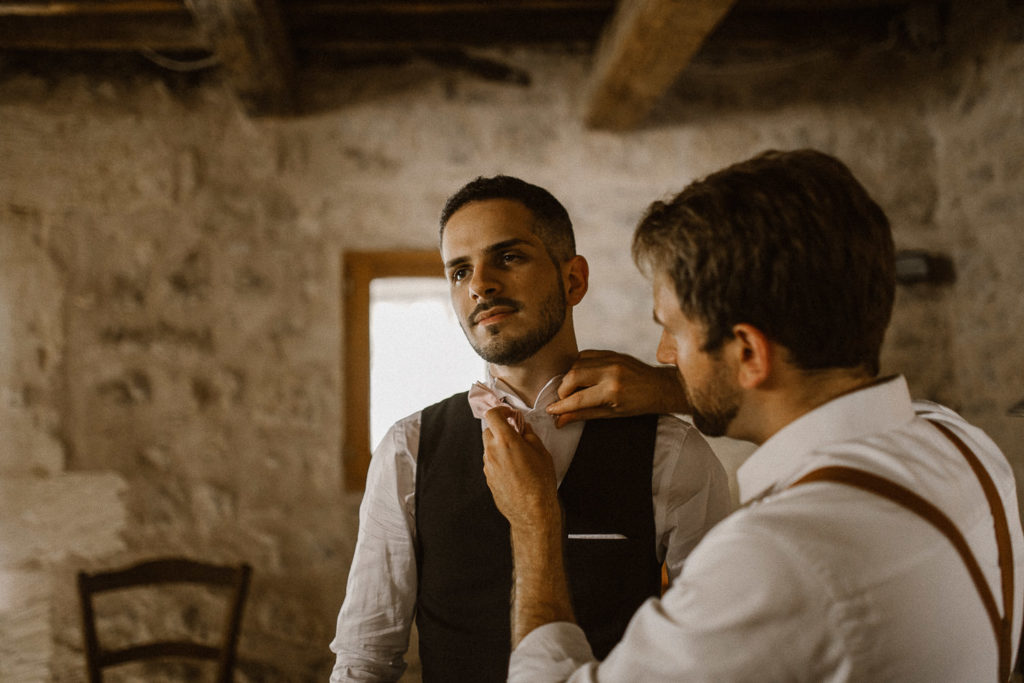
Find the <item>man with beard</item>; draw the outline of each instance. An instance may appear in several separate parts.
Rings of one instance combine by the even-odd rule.
[[[894,245],[887,217],[841,162],[817,151],[768,152],[691,184],[669,202],[654,202],[634,234],[633,256],[653,278],[654,320],[663,328],[657,360],[678,366],[696,423],[708,435],[728,435],[760,445],[737,472],[742,507],[708,533],[662,600],[647,601],[631,621],[623,639],[604,659],[592,652],[577,626],[563,576],[563,544],[550,460],[529,430],[523,437],[506,428],[500,408],[486,413],[484,471],[498,507],[510,522],[515,571],[510,682],[730,681],[1007,681],[1020,636],[1024,550],[1013,471],[993,441],[954,412],[931,402],[911,401],[903,376],[879,377],[879,352],[894,300]]]
[[[698,431],[676,418],[654,414],[577,422],[560,429],[545,408],[556,399],[561,377],[579,357],[571,311],[588,289],[588,262],[576,252],[571,222],[563,206],[548,191],[509,176],[473,180],[449,199],[441,215],[440,247],[453,307],[472,347],[487,363],[486,381],[395,423],[373,455],[360,514],[359,536],[332,650],[338,655],[331,681],[394,680],[402,674],[413,616],[419,633],[419,653],[425,682],[505,681],[510,650],[509,601],[513,582],[509,526],[496,508],[482,472],[482,414],[497,404],[547,452],[566,521],[568,573],[574,607],[592,648],[604,654],[620,637],[631,615],[646,598],[660,594],[663,562],[671,580],[703,533],[729,512],[727,475]],[[645,387],[650,398],[668,408],[684,400],[676,371],[636,364],[633,384]]]

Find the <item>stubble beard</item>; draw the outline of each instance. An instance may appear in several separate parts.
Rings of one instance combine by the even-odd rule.
[[[516,337],[502,334],[501,322],[484,328],[488,338],[482,343],[471,337],[468,329],[471,324],[468,320],[463,323],[463,329],[472,348],[486,362],[501,366],[517,365],[527,360],[535,354],[557,335],[565,321],[567,307],[563,285],[559,279],[557,289],[552,290],[539,306],[540,318],[537,326]],[[522,308],[517,302],[517,310]]]
[[[739,410],[740,394],[739,390],[730,384],[728,378],[728,371],[725,363],[716,362],[709,382],[702,388],[694,388],[687,384],[686,389],[687,398],[690,404],[694,424],[702,434],[712,437],[724,436]]]

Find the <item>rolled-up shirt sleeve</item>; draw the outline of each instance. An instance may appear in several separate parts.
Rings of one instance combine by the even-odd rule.
[[[374,453],[368,470],[366,488],[360,508],[358,537],[347,583],[346,595],[338,617],[336,635],[330,646],[337,658],[330,679],[331,683],[354,681],[395,681],[402,675],[416,601],[417,571],[415,556],[415,512],[414,508],[415,468],[419,434],[419,413],[397,422],[387,433]]]
[[[511,654],[508,683],[540,683],[570,681],[575,683],[595,681],[593,672],[597,664],[584,633],[579,626],[566,622],[554,622],[532,630]]]

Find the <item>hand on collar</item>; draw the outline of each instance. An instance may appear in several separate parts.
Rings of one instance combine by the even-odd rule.
[[[507,419],[509,423],[518,433],[522,433],[525,427],[525,417],[520,411],[512,407],[505,399],[501,398],[490,388],[480,382],[475,382],[471,387],[468,393],[468,401],[474,417],[481,419],[488,410],[500,406],[505,408],[508,413]]]

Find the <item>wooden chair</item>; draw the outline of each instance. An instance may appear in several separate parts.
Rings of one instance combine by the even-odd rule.
[[[78,573],[78,586],[83,618],[83,631],[86,659],[90,683],[102,683],[102,669],[123,663],[169,657],[190,660],[213,660],[217,662],[217,683],[229,683],[232,679],[241,620],[251,575],[251,566],[245,563],[235,566],[224,566],[180,558],[164,558],[142,562],[122,569],[89,573],[83,571]],[[153,587],[167,584],[194,584],[228,590],[226,609],[221,641],[218,645],[210,645],[193,639],[165,640],[153,640],[121,648],[107,649],[101,646],[97,634],[93,598],[95,594],[124,589]]]

